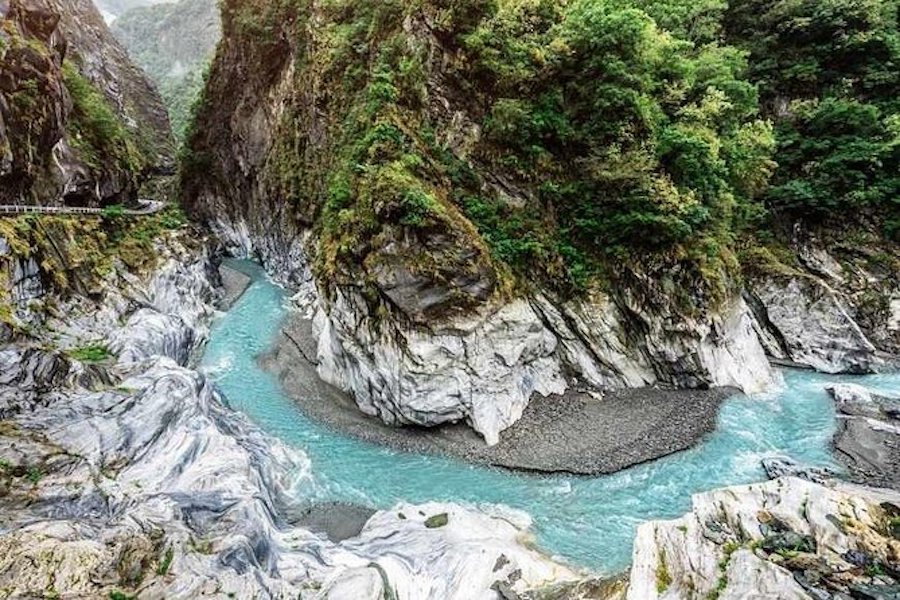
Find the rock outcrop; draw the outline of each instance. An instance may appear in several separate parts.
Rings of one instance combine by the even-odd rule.
[[[896,525],[900,509],[900,493],[839,483],[824,485],[786,476],[767,483],[724,489],[694,496],[692,512],[674,521],[646,523],[639,528],[634,550],[628,598],[632,600],[654,600],[658,598],[715,598],[719,599],[770,598],[805,600],[840,598],[888,598],[897,594],[900,574],[900,540]]]
[[[838,460],[846,466],[854,480],[860,483],[883,487],[900,488],[900,398],[882,396],[864,387],[853,384],[834,384],[827,388],[835,402],[838,415],[838,425],[834,440],[835,450]]]
[[[90,0],[13,0],[0,9],[0,162],[0,204],[37,204],[104,205],[132,201],[145,174],[173,168],[173,145],[166,112],[155,90],[110,34],[102,18]]]
[[[82,299],[68,303],[59,318],[37,332],[56,348],[9,345],[0,350],[0,486],[4,530],[0,534],[0,587],[13,598],[60,593],[100,598],[116,594],[187,599],[207,595],[334,598],[495,598],[498,585],[514,594],[547,584],[578,580],[577,574],[523,544],[529,524],[527,515],[503,509],[474,509],[447,504],[403,505],[375,514],[358,535],[338,545],[288,521],[288,516],[303,512],[293,491],[312,482],[309,462],[303,453],[275,441],[228,408],[205,376],[186,366],[186,358],[202,340],[220,293],[211,286],[214,270],[203,253],[188,256],[172,238],[156,249],[169,259],[149,279],[122,272],[100,305]],[[95,364],[81,358],[78,349],[88,339],[109,348],[111,356]],[[171,326],[171,332],[161,331],[161,322]]]
[[[396,323],[378,324],[361,296],[341,293],[325,308],[321,306],[314,323],[318,341],[318,370],[323,379],[353,394],[362,411],[394,424],[435,425],[467,419],[489,444],[498,442],[498,434],[518,420],[532,395],[562,394],[569,386],[565,373],[600,390],[659,385],[686,388],[728,385],[752,393],[771,389],[779,383],[753,333],[752,318],[743,302],[738,302],[723,316],[709,320],[683,321],[672,329],[662,317],[631,312],[626,317],[611,301],[600,299],[593,303],[554,304],[543,295],[508,303],[497,310],[421,329]]]
[[[169,209],[155,215],[126,219],[35,215],[0,218],[0,341],[9,339],[16,335],[28,336],[41,328],[47,318],[59,314],[60,306],[71,302],[102,299],[108,290],[134,287],[135,273],[147,274],[164,263],[186,261],[190,253],[173,254],[167,250],[160,252],[153,240],[168,235],[177,235],[189,241],[191,234],[183,231],[184,220],[175,209]]]
[[[827,243],[797,227],[790,249],[792,264],[777,263],[751,275],[748,288],[748,298],[758,320],[758,331],[769,355],[778,360],[812,368],[822,372],[863,374],[896,367],[900,353],[900,325],[895,318],[894,305],[900,292],[897,275],[900,264],[900,253],[895,244],[868,236],[863,242],[851,246],[841,239]]]

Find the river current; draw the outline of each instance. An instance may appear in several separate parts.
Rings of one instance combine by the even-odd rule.
[[[246,414],[268,433],[305,452],[312,463],[313,485],[307,480],[294,491],[304,502],[343,501],[386,510],[398,502],[446,501],[475,505],[486,503],[502,504],[531,514],[539,547],[573,565],[612,575],[629,566],[635,528],[645,520],[675,518],[689,509],[691,494],[725,486],[764,480],[760,459],[784,455],[809,465],[837,468],[828,449],[835,425],[834,409],[823,387],[830,382],[853,381],[884,392],[900,391],[900,374],[848,378],[801,371],[785,371],[786,386],[781,392],[760,396],[736,396],[724,402],[716,432],[694,449],[607,476],[589,477],[526,474],[470,465],[444,458],[403,453],[347,438],[309,420],[282,390],[276,377],[259,368],[256,358],[270,347],[287,312],[287,292],[267,279],[260,268],[246,261],[237,265],[253,277],[253,282],[236,304],[214,323],[201,367],[212,376],[232,408]]]

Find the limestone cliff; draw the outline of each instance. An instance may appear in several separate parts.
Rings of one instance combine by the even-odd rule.
[[[132,201],[143,178],[151,172],[173,168],[173,147],[167,116],[157,93],[112,37],[98,11],[89,0],[62,2],[55,0],[13,0],[7,5],[0,5],[0,185],[0,204],[43,204],[102,205]]]
[[[496,142],[483,133],[484,99],[460,80],[471,57],[447,27],[472,28],[467,16],[436,1],[417,7],[278,2],[223,2],[223,36],[188,147],[184,169],[184,202],[195,218],[208,224],[237,254],[255,254],[283,279],[298,285],[312,282],[319,347],[319,375],[353,393],[362,409],[391,423],[429,425],[466,419],[491,442],[521,414],[532,393],[560,393],[577,379],[599,388],[650,385],[689,387],[732,385],[751,391],[767,390],[776,383],[728,267],[672,252],[637,254],[627,260],[597,259],[593,264],[608,275],[578,294],[571,291],[572,268],[554,249],[530,268],[514,267],[464,194],[481,194],[487,202],[526,214],[543,212],[549,223],[556,208],[540,204],[541,178],[530,179],[497,154]]]
[[[900,248],[897,244],[872,233],[876,228],[868,230],[857,227],[842,229],[836,226],[807,228],[798,224],[786,238],[784,246],[756,251],[744,264],[747,275],[747,297],[758,320],[758,331],[767,351],[774,359],[828,373],[869,373],[897,367],[900,353]]]

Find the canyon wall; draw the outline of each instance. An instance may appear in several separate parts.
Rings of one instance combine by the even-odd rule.
[[[149,173],[174,169],[173,143],[166,112],[156,91],[109,32],[99,12],[89,0],[62,3],[55,0],[13,0],[0,12],[0,64],[4,65],[0,87],[0,203],[90,206],[126,203],[135,199],[138,187]]]
[[[387,18],[386,31],[413,47],[422,72],[416,98],[396,108],[367,102],[379,73],[362,73],[359,91],[339,75],[363,58],[336,54],[334,35],[359,16],[315,3],[289,6],[227,2],[223,6],[224,37],[212,69],[184,166],[184,201],[193,218],[205,223],[238,255],[258,257],[279,279],[314,291],[320,376],[354,394],[361,409],[390,423],[429,425],[466,419],[493,444],[502,430],[517,420],[532,394],[561,393],[578,380],[598,389],[658,385],[674,387],[732,386],[754,393],[779,384],[753,331],[753,319],[730,275],[712,285],[689,263],[666,255],[622,262],[611,282],[574,295],[560,281],[512,272],[464,206],[450,199],[453,175],[435,164],[441,160],[476,173],[483,189],[512,206],[527,204],[537,191],[514,182],[516,176],[486,158],[490,146],[477,122],[480,108],[461,95],[453,64],[465,59],[464,51],[437,31],[438,5]],[[397,143],[406,148],[406,158],[391,159]],[[349,151],[360,164],[342,171]],[[393,51],[386,46],[366,49],[372,56]]]

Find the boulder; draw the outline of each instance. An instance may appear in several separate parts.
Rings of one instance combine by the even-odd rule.
[[[900,488],[900,417],[900,398],[887,397],[856,384],[834,384],[826,388],[834,399],[838,416],[838,427],[833,441],[838,460],[846,466],[855,481],[877,486]]]
[[[900,493],[842,483],[820,484],[793,477],[784,477],[764,483],[723,489],[694,496],[691,512],[677,520],[641,524],[636,538],[628,594],[629,600],[692,598],[742,599],[751,598],[807,599],[814,598],[858,597],[854,590],[869,586],[886,597],[898,582],[885,573],[897,573],[900,540],[890,534],[888,525],[900,506]]]

